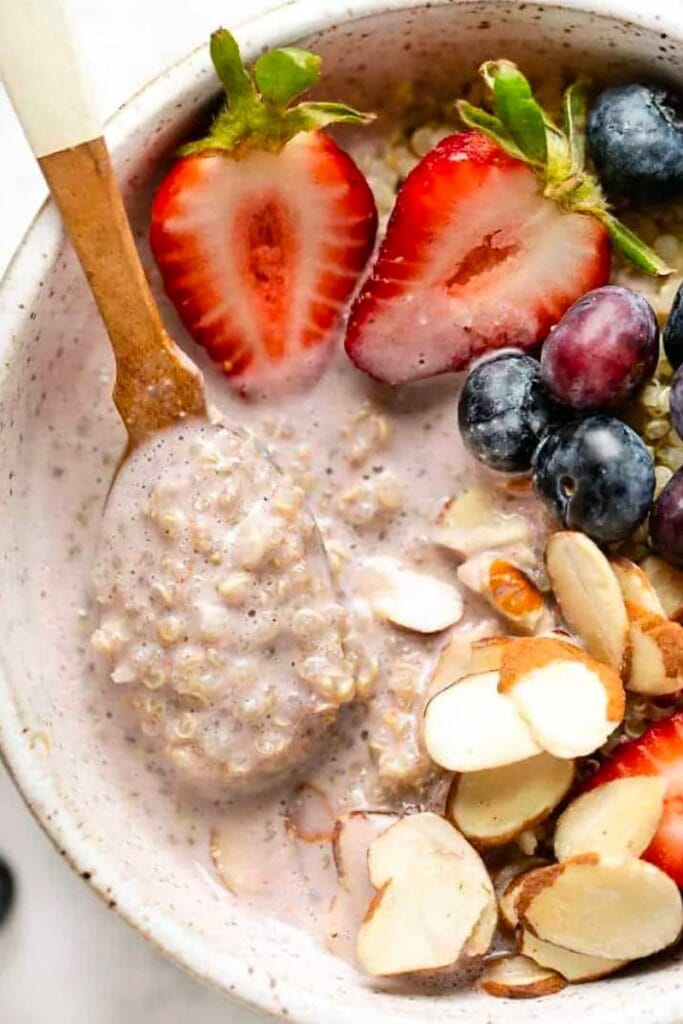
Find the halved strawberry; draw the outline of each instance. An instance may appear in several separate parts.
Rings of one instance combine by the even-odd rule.
[[[651,725],[640,738],[624,743],[615,752],[587,782],[585,789],[592,789],[615,778],[644,775],[648,776],[655,775],[665,780],[667,786],[662,817],[656,835],[642,857],[664,870],[683,889],[683,710],[670,717]]]
[[[294,49],[273,51],[259,58],[251,78],[243,67],[235,40],[224,29],[212,36],[212,57],[229,95],[229,107],[218,116],[207,139],[189,145],[159,187],[153,203],[150,242],[167,291],[187,329],[244,395],[255,396],[298,387],[318,375],[330,355],[331,331],[373,248],[378,216],[370,188],[351,158],[318,126],[332,121],[365,122],[367,117],[339,104],[286,104],[316,79],[320,62],[314,55]]]
[[[494,94],[495,115],[459,103],[461,117],[474,130],[447,136],[411,171],[400,191],[377,260],[352,309],[346,336],[346,349],[353,362],[372,377],[393,384],[465,368],[476,356],[503,347],[529,348],[544,339],[569,306],[585,292],[608,282],[610,270],[610,238],[644,269],[654,273],[668,272],[661,260],[609,214],[597,180],[583,170],[582,125],[585,113],[580,88],[567,90],[565,132],[556,127],[534,99],[527,81],[512,63],[503,61],[484,64],[481,72]]]
[[[586,215],[565,213],[541,195],[533,170],[478,132],[463,132],[446,137],[411,171],[400,191],[376,262],[352,309],[346,337],[347,352],[357,366],[373,377],[392,384],[464,368],[476,357],[493,349],[510,346],[527,349],[543,339],[573,301],[585,292],[608,282],[610,269],[607,229]]]

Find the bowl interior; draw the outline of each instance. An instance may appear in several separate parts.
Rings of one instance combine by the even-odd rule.
[[[0,468],[2,475],[0,534],[5,599],[0,631],[0,737],[7,762],[33,809],[80,872],[158,945],[202,976],[269,1011],[304,1021],[417,1020],[436,1011],[443,1022],[566,1021],[581,1012],[586,1022],[651,1021],[654,999],[660,1024],[678,1019],[676,988],[683,979],[680,966],[668,960],[611,981],[566,990],[551,1001],[524,1005],[497,1001],[471,990],[432,996],[393,989],[385,994],[287,925],[251,918],[210,876],[204,865],[207,836],[195,834],[160,779],[157,798],[148,802],[138,797],[135,781],[150,772],[124,732],[111,723],[110,694],[97,683],[88,657],[88,578],[101,510],[124,437],[111,405],[112,363],[103,329],[52,207],[41,213],[2,286],[0,408]],[[489,1],[421,5],[364,15],[389,4],[366,2],[355,19],[338,3],[336,20],[318,5],[302,5],[307,15],[284,11],[256,21],[241,32],[248,52],[298,36],[297,23],[311,30],[304,43],[324,54],[324,91],[364,108],[392,109],[405,100],[408,81],[417,101],[449,99],[485,58],[508,55],[538,75],[585,71],[601,78],[646,74],[682,78],[683,48],[652,15],[649,26],[550,5]],[[150,197],[164,160],[216,91],[205,52],[169,72],[139,96],[111,127],[111,144],[150,277],[157,281],[145,243]],[[220,406],[225,387],[189,341],[186,348],[206,370],[213,398]],[[184,340],[183,330],[165,303],[163,312],[176,339]]]

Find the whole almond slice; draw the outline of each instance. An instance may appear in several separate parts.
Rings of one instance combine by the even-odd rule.
[[[499,958],[487,964],[480,978],[480,985],[490,995],[509,999],[542,997],[559,992],[567,985],[566,980],[554,971],[540,966],[528,957],[516,954]]]
[[[363,581],[369,593],[370,604],[375,615],[405,629],[427,634],[441,631],[459,622],[464,612],[464,604],[459,590],[451,584],[431,575],[414,571],[397,560],[387,556],[378,556],[365,561]]]
[[[499,674],[495,671],[468,677],[443,690],[431,699],[426,706],[423,725],[423,741],[428,754],[436,764],[451,771],[464,772],[478,771],[524,760],[542,751],[512,702],[498,691]]]
[[[442,507],[437,518],[437,524],[447,528],[469,528],[476,527],[496,514],[492,508],[491,495],[488,490],[479,486],[473,485],[466,488],[455,497],[447,500]]]
[[[472,959],[485,955],[489,950],[493,940],[499,920],[498,904],[494,894],[492,895],[485,907],[467,942],[462,951],[463,956]]]
[[[528,957],[540,966],[555,971],[569,982],[585,982],[599,979],[615,972],[630,961],[624,960],[616,960],[575,953],[540,939],[527,930],[522,930],[519,937],[518,948],[519,953]]]
[[[656,592],[667,617],[676,621],[683,621],[683,571],[677,569],[658,556],[649,556],[640,565]]]
[[[574,777],[574,765],[572,761],[558,759],[544,752],[524,761],[498,768],[464,774],[456,778],[451,787],[446,808],[446,817],[471,841],[479,846],[503,845],[547,816],[561,801],[569,790]]]
[[[630,657],[629,670],[626,686],[629,691],[651,696],[662,696],[678,692],[683,686],[683,626],[660,615],[652,613],[629,601],[626,605],[630,624]]]
[[[573,645],[549,637],[521,638],[503,651],[499,687],[500,692],[511,699],[540,747],[559,758],[571,758],[588,755],[601,746],[623,718],[625,706],[624,691],[619,674]]]
[[[546,550],[546,564],[551,584],[566,623],[580,638],[591,655],[621,672],[624,660],[628,633],[628,620],[620,587],[607,559],[594,542],[583,534],[573,531],[560,531],[550,537]]]
[[[683,927],[683,909],[679,889],[669,876],[653,865],[637,859],[601,858],[591,853],[533,873],[533,880],[524,886],[517,901],[520,924],[539,938],[573,952],[615,960],[628,960],[648,956],[673,944],[678,938]]]
[[[371,882],[378,891],[370,902],[357,937],[356,952],[359,963],[366,972],[374,976],[387,976],[417,971],[434,970],[455,964],[464,952],[494,895],[488,874],[478,854],[456,830],[443,819],[429,811],[402,818],[372,842],[368,858]]]
[[[520,633],[533,633],[539,626],[546,612],[545,600],[539,590],[526,573],[510,560],[497,554],[483,553],[467,560],[457,570],[458,578],[463,584],[486,600],[490,607]]]
[[[438,516],[433,540],[465,558],[491,548],[498,550],[518,544],[528,544],[532,539],[531,527],[525,518],[517,514],[505,515],[493,508],[489,492],[479,487],[470,487],[445,503]]]
[[[579,796],[569,804],[558,820],[554,840],[555,855],[560,862],[586,853],[617,857],[639,857],[650,844],[661,818],[666,785],[663,779],[656,776],[635,776],[615,779]]]
[[[642,610],[660,617],[667,617],[656,590],[648,578],[643,569],[630,560],[624,557],[620,557],[611,560],[611,564],[621,590],[625,602],[638,606]]]

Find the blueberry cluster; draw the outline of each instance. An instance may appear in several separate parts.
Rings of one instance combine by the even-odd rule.
[[[641,438],[617,413],[654,372],[659,356],[659,327],[653,310],[643,297],[623,287],[608,286],[587,293],[569,309],[543,346],[540,361],[518,351],[504,351],[479,363],[469,374],[459,400],[459,422],[465,445],[478,461],[495,471],[532,472],[535,491],[542,502],[567,528],[581,530],[601,544],[624,540],[646,518],[652,507],[655,485],[654,461]],[[659,527],[662,503],[670,502],[675,476],[655,506],[652,518],[653,542],[664,555],[676,561],[669,533]],[[679,504],[683,510],[683,488]]]

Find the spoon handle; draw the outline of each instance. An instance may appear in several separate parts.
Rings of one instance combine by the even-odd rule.
[[[182,416],[205,416],[206,404],[201,374],[167,335],[139,258],[97,114],[94,110],[76,44],[66,17],[64,0],[0,0],[0,63],[3,79],[87,278],[110,338],[116,360],[116,379],[113,398],[128,432],[130,447]]]

